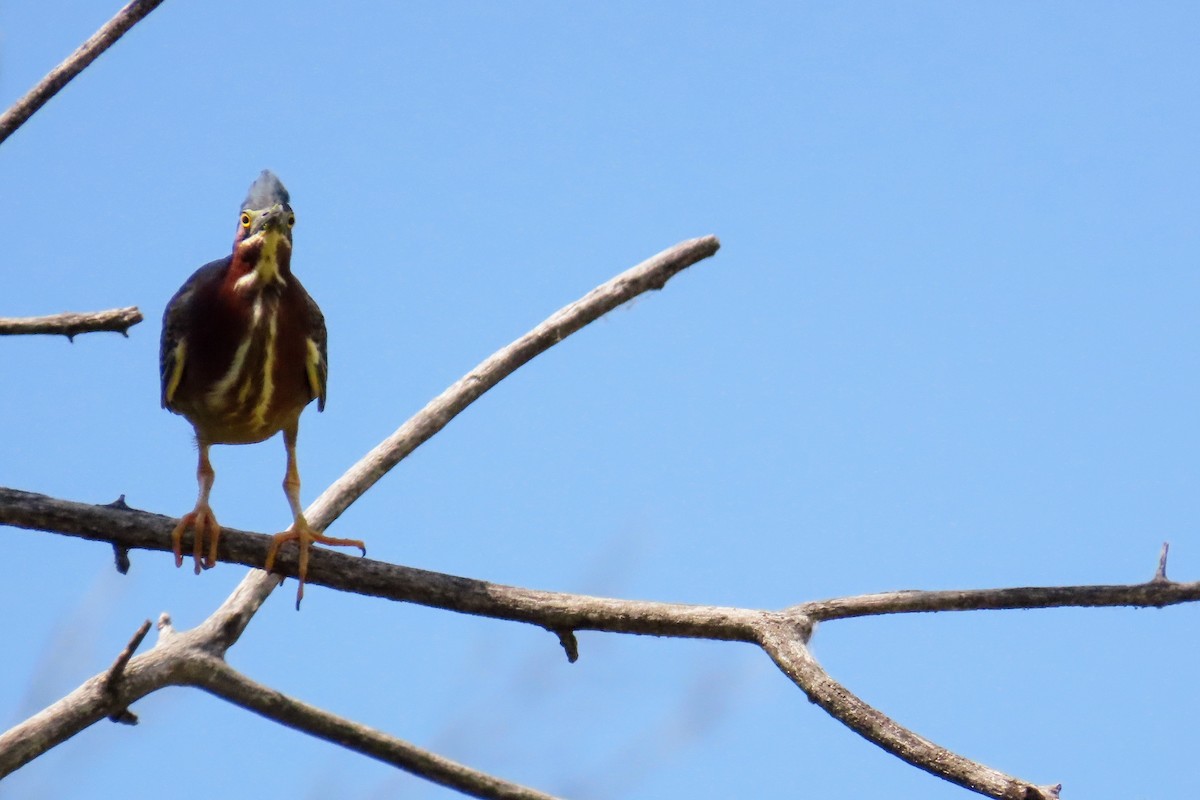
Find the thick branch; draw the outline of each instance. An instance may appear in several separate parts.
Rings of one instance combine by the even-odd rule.
[[[765,612],[757,610],[609,599],[520,588],[380,562],[324,549],[313,549],[307,581],[340,590],[473,614],[530,623],[555,631],[585,629],[646,634],[754,641],[753,627]],[[805,602],[782,611],[782,617],[821,621],[896,613],[1073,607],[1161,607],[1200,600],[1200,582],[1151,581],[1137,584],[929,591],[900,591]],[[137,510],[77,503],[0,487],[0,524],[46,531],[115,544],[121,548],[171,551],[172,518]],[[263,562],[270,536],[223,528],[219,561],[255,566]],[[289,576],[295,576],[295,553],[290,550],[281,553],[278,567]],[[227,601],[228,614],[247,605],[252,594],[241,593]],[[272,586],[278,578],[261,575]]]
[[[590,630],[728,640],[754,641],[754,627],[762,612],[744,609],[613,599],[525,589],[381,562],[317,548],[310,555],[308,582],[346,591],[483,616],[525,622],[552,630]],[[75,503],[0,487],[0,524],[51,531],[115,544],[123,548],[171,551],[172,518],[131,509]],[[271,537],[223,527],[218,561],[255,566],[262,564]],[[239,616],[237,631],[243,629],[258,593],[245,586],[214,615],[222,618],[220,625],[227,629],[228,618]],[[292,577],[296,572],[295,552],[290,550],[280,554],[278,567]],[[258,572],[265,589],[273,586],[279,578]],[[235,636],[226,641],[225,647],[234,644]]]
[[[518,588],[380,562],[318,548],[311,553],[308,581],[335,589],[486,616],[532,623],[550,629],[586,629],[753,641],[752,627],[762,612],[742,609],[617,600]],[[897,613],[1072,607],[1161,607],[1200,600],[1200,582],[1152,581],[1138,584],[892,592],[805,602],[785,610],[785,617],[803,616],[818,621]],[[110,543],[122,548],[171,551],[172,518],[135,510],[77,503],[0,487],[0,524],[46,531]],[[270,536],[223,528],[219,561],[254,566],[262,563]],[[294,577],[295,555],[288,550],[280,555],[279,569]]]
[[[760,644],[782,670],[804,691],[810,700],[862,736],[914,766],[979,793],[996,798],[1020,798],[1030,800],[1049,800],[1058,796],[1058,787],[1038,787],[968,759],[939,746],[903,727],[881,712],[867,704],[833,679],[812,656],[803,640],[804,634],[792,625],[774,622],[763,625]]]
[[[46,316],[30,317],[0,318],[0,335],[59,334],[71,339],[80,333],[106,331],[117,332],[127,336],[127,329],[143,320],[143,316],[137,307],[122,308],[96,312],[69,312]]]
[[[0,144],[22,125],[53,96],[133,26],[161,4],[164,0],[133,0],[66,59],[49,73],[23,97],[0,116]]]

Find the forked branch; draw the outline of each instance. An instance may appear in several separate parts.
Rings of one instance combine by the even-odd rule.
[[[1160,606],[1200,600],[1200,583],[1176,583],[1165,579],[1165,568],[1144,584],[925,592],[908,591],[806,602],[778,611],[619,600],[531,590],[391,565],[324,550],[313,553],[308,582],[455,611],[539,625],[568,642],[577,629],[751,642],[763,648],[791,680],[828,713],[875,744],[928,772],[990,797],[1050,800],[1059,789],[1014,778],[949,751],[908,730],[834,681],[812,657],[806,644],[816,622],[879,614],[1075,606]],[[456,770],[438,772],[449,762],[264,688],[224,666],[223,655],[282,578],[253,569],[218,610],[196,628],[168,637],[147,654],[128,660],[115,692],[96,691],[96,678],[44,712],[0,736],[0,775],[147,693],[170,683],[198,686],[286,724],[350,747],[477,797],[545,797],[493,778],[459,780]],[[490,357],[426,406],[324,492],[306,513],[316,526],[325,527],[397,463],[508,374],[572,332],[718,249],[713,237],[681,243],[621,275],[553,315],[528,334]],[[170,550],[170,519],[118,506],[89,506],[0,488],[0,523],[102,540],[120,549]],[[254,565],[262,563],[268,537],[226,529],[222,537],[221,560]],[[294,558],[280,561],[282,571],[294,575]],[[375,752],[387,741],[394,758]],[[176,652],[178,657],[163,662],[164,653]]]

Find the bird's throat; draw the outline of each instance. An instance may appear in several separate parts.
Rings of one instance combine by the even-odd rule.
[[[290,263],[290,243],[281,235],[274,231],[265,231],[239,244],[235,260],[241,262],[246,272],[234,282],[234,286],[237,291],[259,291],[272,284],[286,285],[285,273]]]

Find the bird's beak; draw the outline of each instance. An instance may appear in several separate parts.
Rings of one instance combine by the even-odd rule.
[[[288,229],[287,219],[288,215],[282,204],[276,204],[260,217],[261,230],[269,234],[273,233],[278,234],[285,234]]]

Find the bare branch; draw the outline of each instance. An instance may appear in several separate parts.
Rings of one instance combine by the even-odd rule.
[[[754,626],[765,611],[611,599],[519,588],[381,562],[324,549],[311,552],[309,582],[344,591],[537,625],[556,633],[561,630],[591,630],[747,641],[755,641]],[[1137,584],[889,592],[805,602],[783,610],[782,617],[821,621],[900,613],[1077,607],[1162,607],[1200,600],[1200,582],[1151,581]],[[171,551],[172,518],[141,511],[76,503],[0,486],[0,524],[64,534],[104,542],[128,549]],[[270,536],[223,528],[219,561],[254,566],[262,563]],[[290,551],[280,555],[279,569],[295,575],[295,555]],[[260,573],[264,582],[274,585],[279,578]],[[245,605],[247,598],[238,594],[236,604]]]
[[[1058,797],[1058,787],[1039,787],[997,771],[947,750],[901,726],[863,701],[830,677],[814,658],[803,641],[804,633],[790,624],[776,622],[763,624],[761,645],[785,674],[802,689],[811,701],[860,735],[914,766],[976,792],[996,798],[1026,798],[1030,800],[1051,800]]]
[[[1026,587],[995,589],[928,591],[908,590],[808,602],[789,608],[789,612],[805,615],[816,621],[823,621],[856,617],[903,613],[1077,607],[1161,607],[1200,600],[1200,582],[1178,583],[1153,580],[1142,584],[1045,587]]]
[[[352,722],[301,702],[255,682],[235,670],[220,659],[212,658],[201,674],[200,687],[217,696],[269,719],[355,751],[473,797],[513,800],[555,800],[552,796],[477,771],[364,725]]]
[[[145,654],[133,658],[126,664],[119,682],[109,683],[110,670],[106,670],[90,679],[69,694],[40,712],[0,735],[0,778],[8,774],[88,727],[127,708],[134,701],[159,688],[180,683],[180,660],[172,657],[175,648],[188,645],[186,639],[167,647],[161,637],[157,646]]]
[[[716,253],[720,245],[717,237],[709,235],[679,243],[624,272],[553,314],[530,332],[488,358],[433,400],[338,479],[313,504],[305,515],[319,528],[326,528],[359,497],[405,457],[439,431],[470,404],[522,365],[588,324],[648,290],[662,289],[668,280],[686,268]]]
[[[49,73],[23,97],[11,106],[0,118],[0,144],[22,125],[53,96],[133,26],[161,4],[164,0],[133,0],[66,59]]]
[[[225,646],[220,631],[202,627],[180,633],[173,629],[166,614],[159,621],[160,638],[154,648],[141,656],[128,658],[149,628],[148,620],[111,668],[91,678],[68,696],[0,736],[0,778],[104,717],[122,712],[130,703],[154,691],[172,685],[195,686],[277,722],[365,754],[471,796],[493,800],[555,800],[551,796],[479,772],[398,739],[308,705],[252,681],[228,666],[219,656]]]
[[[801,603],[779,612],[621,600],[530,590],[385,564],[325,550],[313,554],[311,582],[457,611],[536,624],[559,635],[580,629],[756,642],[769,653],[783,671],[826,711],[874,743],[929,772],[992,797],[1055,798],[1055,787],[1036,786],[952,753],[906,729],[855,696],[820,669],[805,645],[814,621],[893,613],[1080,606],[1161,606],[1200,600],[1200,583],[1149,582],[1131,585],[1056,587],[927,592],[904,591]],[[86,536],[110,541],[109,530],[121,535],[121,545],[169,550],[170,519],[143,512],[70,503],[0,488],[0,522],[8,524],[66,522],[65,527],[92,529]],[[209,657],[219,657],[235,640],[279,578],[254,570],[207,622],[181,636],[202,637]],[[244,563],[259,563],[269,537],[227,530],[223,538],[233,555]],[[199,677],[185,681],[216,691]],[[0,753],[7,739],[0,736]]]
[[[380,562],[321,548],[310,553],[309,583],[361,594],[490,617],[530,623],[554,631],[593,630],[697,638],[755,641],[754,626],[762,612],[730,608],[612,599],[526,589]],[[0,487],[0,524],[50,531],[110,543],[124,548],[171,551],[172,518],[141,511],[75,503]],[[271,537],[223,527],[218,562],[255,566],[261,564]],[[256,591],[276,585],[280,578],[257,571],[246,578],[257,583],[242,585],[213,616],[226,631],[233,616],[245,617],[235,630],[244,627]],[[280,555],[279,567],[290,575],[296,574],[295,553],[290,551]],[[222,645],[231,646],[237,638],[231,633]]]
[[[53,315],[33,317],[0,317],[0,335],[63,334],[70,340],[80,333],[105,331],[118,332],[126,336],[129,328],[143,320],[143,316],[137,307],[128,307],[96,312],[67,312]]]

